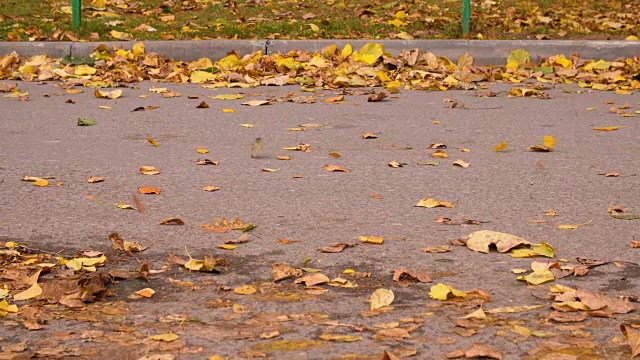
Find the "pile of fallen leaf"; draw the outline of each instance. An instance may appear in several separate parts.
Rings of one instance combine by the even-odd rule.
[[[281,54],[264,55],[260,51],[242,56],[233,51],[227,56],[216,61],[206,58],[190,62],[175,61],[154,53],[146,53],[144,44],[138,43],[129,50],[115,48],[111,50],[104,44],[98,46],[89,58],[71,61],[56,59],[43,55],[26,58],[15,52],[0,58],[0,79],[19,79],[25,81],[63,80],[66,87],[81,86],[92,88],[114,87],[145,80],[201,84],[205,88],[247,88],[263,85],[268,86],[299,85],[303,91],[311,91],[315,88],[331,89],[353,87],[384,87],[393,93],[402,88],[422,90],[477,89],[479,82],[501,82],[518,84],[530,80],[536,81],[539,87],[544,84],[576,84],[582,88],[597,90],[610,90],[620,94],[629,94],[640,89],[640,58],[623,58],[612,61],[584,59],[575,54],[570,56],[558,55],[536,61],[522,48],[509,53],[505,66],[476,66],[472,55],[464,53],[456,61],[417,49],[404,51],[394,57],[378,43],[367,43],[356,51],[348,44],[341,50],[335,45],[328,46],[319,52],[312,53],[302,50]],[[529,88],[512,89],[509,95],[546,97],[530,83]],[[25,98],[17,88],[5,85],[0,91],[10,92],[7,97]],[[118,94],[96,92],[96,96],[110,97]]]

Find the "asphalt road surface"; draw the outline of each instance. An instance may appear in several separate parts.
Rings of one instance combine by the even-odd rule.
[[[367,94],[346,95],[343,103],[324,104],[336,91],[319,92],[313,104],[272,101],[270,105],[253,107],[240,105],[247,100],[282,99],[297,87],[263,87],[251,89],[207,89],[192,85],[141,83],[114,100],[95,98],[92,88],[72,95],[54,84],[18,83],[21,92],[29,91],[29,101],[0,97],[0,242],[11,241],[69,257],[84,250],[107,251],[107,267],[134,270],[147,261],[152,269],[168,268],[145,281],[130,279],[111,286],[115,296],[76,311],[44,306],[59,311],[40,331],[26,331],[17,314],[1,319],[0,347],[27,340],[30,351],[53,349],[86,358],[136,358],[153,355],[188,359],[267,357],[273,359],[381,359],[383,351],[419,359],[439,359],[446,353],[480,344],[490,345],[506,359],[558,359],[560,344],[566,348],[562,359],[628,359],[631,353],[619,329],[621,323],[640,324],[638,312],[566,323],[550,320],[549,286],[555,284],[605,293],[608,297],[640,296],[640,249],[630,248],[630,240],[640,239],[640,220],[613,219],[607,209],[621,205],[630,214],[640,214],[640,169],[639,94],[621,95],[610,92],[578,93],[579,87],[563,86],[545,91],[551,98],[508,98],[504,92],[490,98],[476,97],[474,91],[425,92],[403,91],[380,102],[367,102]],[[579,258],[616,262],[591,268],[586,276],[571,276],[537,286],[516,280],[513,268],[529,269],[532,258],[517,259],[497,252],[479,253],[449,242],[479,230],[494,230],[519,236],[535,243],[546,242],[555,249],[556,257],[574,263]],[[439,282],[464,290],[480,289],[491,297],[484,310],[508,306],[543,305],[531,311],[493,315],[493,321],[464,328],[455,321],[480,307],[480,299],[440,301],[429,299],[429,288]],[[289,279],[274,284],[270,268],[277,263],[320,270],[331,279],[340,276],[358,285],[355,289],[328,286],[310,291]],[[166,260],[170,253],[186,258],[185,249],[196,259],[210,254],[229,261],[221,273],[190,272]],[[238,239],[242,232],[214,233],[201,227],[223,217],[257,225],[233,251],[218,248],[224,238]],[[379,287],[395,292],[392,311],[368,317],[369,297]],[[149,247],[134,258],[115,253],[107,236],[113,232]],[[392,280],[395,269],[425,269],[434,282],[404,286]],[[526,146],[541,145],[546,134],[557,140],[552,152],[525,151]],[[336,242],[358,244],[339,253],[322,253],[316,249]],[[415,207],[421,197],[452,203],[456,207]],[[450,225],[434,222],[435,217],[478,220],[481,224]],[[147,90],[154,86],[179,92],[182,96],[168,99]],[[410,337],[379,336],[384,327],[406,329]],[[147,286],[157,291],[153,298],[131,299],[130,295]],[[171,332],[181,337],[171,342],[147,340],[147,336]],[[52,177],[44,188],[22,180],[25,176]],[[244,92],[244,100],[216,100],[207,96]],[[435,158],[429,144],[445,144],[448,158]],[[357,337],[351,342],[322,340],[322,333]],[[420,248],[449,244],[451,253],[425,253]],[[145,212],[118,208],[118,201],[138,207],[131,194],[135,193]],[[249,284],[259,291],[251,295],[234,294],[233,288]],[[251,158],[251,143],[263,138],[264,148],[256,158]],[[382,236],[383,245],[361,243],[358,236]],[[160,187],[160,195],[139,195],[138,187]],[[166,218],[181,218],[185,225],[158,225]],[[157,176],[140,174],[140,166],[159,168]],[[77,118],[94,118],[96,126],[77,126]],[[349,172],[327,172],[324,165],[344,166]],[[309,152],[282,149],[309,143]],[[558,230],[557,225],[586,224],[574,230]],[[491,91],[507,91],[514,86],[488,85]],[[614,106],[636,117],[625,117],[609,111]],[[220,162],[216,165],[196,165],[197,158]],[[616,131],[593,131],[593,127],[620,126]],[[535,335],[521,335],[514,326],[529,328]],[[107,318],[105,308],[127,309]],[[505,151],[495,152],[493,147],[508,140]],[[451,165],[459,159],[471,164],[466,168]],[[365,132],[377,133],[377,139],[362,139]],[[88,183],[90,177],[104,177],[104,182]],[[205,192],[203,186],[218,186],[219,191]],[[203,100],[210,108],[195,108]],[[407,163],[392,169],[390,162]],[[302,131],[288,130],[311,124]],[[158,108],[132,111],[150,105]],[[357,275],[342,273],[351,268]],[[544,215],[550,209],[558,216]],[[438,161],[440,165],[418,165]]]

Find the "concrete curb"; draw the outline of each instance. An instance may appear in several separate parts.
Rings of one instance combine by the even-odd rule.
[[[385,50],[396,56],[403,50],[418,49],[431,52],[438,56],[445,56],[455,60],[463,52],[468,52],[474,57],[476,65],[504,65],[510,50],[522,48],[528,51],[535,62],[540,58],[558,54],[570,55],[577,52],[582,58],[611,60],[622,57],[640,56],[640,42],[632,41],[583,41],[561,40],[398,40],[379,40]],[[340,49],[349,42],[355,50],[373,40],[213,40],[187,41],[143,41],[146,51],[158,53],[178,61],[190,61],[205,57],[216,60],[225,56],[228,52],[235,50],[242,55],[260,50],[267,54],[284,53],[294,50],[320,51],[324,47],[335,43]],[[15,51],[24,56],[32,56],[42,54],[60,58],[69,55],[76,57],[88,56],[98,44],[106,44],[111,47],[115,45],[129,50],[136,41],[118,42],[0,42],[0,54],[3,55]]]

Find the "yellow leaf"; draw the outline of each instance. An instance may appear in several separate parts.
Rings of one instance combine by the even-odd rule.
[[[18,301],[26,300],[39,296],[42,292],[42,288],[36,283],[33,284],[33,285],[26,290],[15,295],[14,294],[13,300]]]
[[[67,89],[66,92],[70,94],[75,94],[82,93],[85,91],[81,89]]]
[[[18,312],[18,308],[17,305],[13,304],[10,304],[4,299],[0,301],[0,318],[2,313],[2,312],[9,313],[16,313]]]
[[[394,294],[391,290],[385,289],[377,289],[371,296],[370,300],[371,302],[370,306],[370,310],[375,310],[383,307],[388,306],[393,302],[394,298]]]
[[[242,295],[249,295],[253,294],[257,291],[254,287],[247,285],[243,286],[236,287],[234,290],[234,293]]]
[[[480,308],[473,312],[463,317],[466,319],[472,319],[485,320],[488,318],[486,314],[482,308]]]
[[[97,106],[101,109],[111,109],[111,107],[109,106],[100,105],[102,106]]]
[[[557,229],[562,230],[574,230],[582,226],[584,226],[589,224],[593,221],[591,220],[581,224],[577,224],[559,225],[558,224]]]
[[[143,43],[136,43],[132,48],[132,53],[136,59],[145,53],[145,48]]]
[[[567,59],[564,55],[557,56],[554,60],[555,63],[560,65],[564,68],[567,68],[572,65],[572,64],[571,60]]]
[[[316,33],[320,30],[318,26],[312,23],[308,24],[309,28],[310,27],[312,31]]]
[[[543,256],[551,258],[555,257],[555,251],[551,246],[546,243],[542,242],[541,244],[536,244],[532,245],[531,249],[513,249],[510,255],[515,258],[523,258],[528,257]]]
[[[458,297],[463,298],[467,296],[466,292],[461,291],[457,290],[450,286],[442,283],[438,283],[437,285],[431,286],[429,294],[430,298],[436,300],[446,300],[451,297],[455,298]]]
[[[512,325],[510,331],[511,329],[511,332],[521,335],[524,337],[528,337],[531,336],[531,330],[525,327],[517,325]]]
[[[593,128],[593,130],[600,131],[611,131],[616,130],[620,128],[620,126],[610,126],[608,127],[599,127]]]
[[[503,141],[503,142],[493,147],[493,151],[496,152],[502,151],[503,150],[507,148],[508,144],[508,142],[507,141]]]
[[[253,124],[240,124],[241,127],[248,128],[252,128],[256,126]]]
[[[640,40],[640,38],[637,38],[639,37],[632,35],[630,35],[626,37],[625,40],[630,41],[636,41]]]
[[[510,313],[516,313],[521,312],[528,311],[545,307],[545,305],[531,305],[527,306],[514,306],[502,307],[484,311],[488,314]]]
[[[132,35],[127,33],[114,30],[113,29],[110,33],[111,36],[116,39],[121,40],[125,40],[130,41],[128,40],[133,40],[133,36]]]
[[[224,108],[221,110],[225,113],[232,113],[236,112],[236,110],[228,108]]]
[[[74,70],[74,74],[79,76],[90,75],[94,75],[97,71],[96,69],[88,65],[78,65]]]
[[[444,201],[438,201],[431,198],[421,198],[417,204],[414,206],[419,207],[431,208],[440,207],[444,207],[451,208],[455,207],[452,203]]]
[[[211,192],[219,190],[220,188],[216,186],[204,186],[202,189],[205,191]]]
[[[359,239],[364,242],[366,243],[379,244],[383,244],[383,237],[377,236],[359,236]]]
[[[199,153],[203,154],[207,154],[209,151],[208,149],[204,148],[198,148],[195,150]]]
[[[48,180],[44,179],[39,179],[34,182],[33,181],[33,186],[45,187],[49,185]]]
[[[495,245],[498,252],[504,253],[515,247],[523,245],[530,245],[531,243],[520,237],[506,233],[487,230],[480,230],[469,234],[467,242],[467,247],[475,252],[489,253],[490,245]]]
[[[555,146],[556,142],[556,140],[552,137],[554,136],[548,136],[548,135],[543,137],[543,145],[551,149]]]
[[[225,244],[219,244],[218,247],[224,249],[229,250],[233,250],[237,248],[238,246],[239,245]]]
[[[341,56],[343,57],[347,57],[351,55],[353,51],[351,46],[350,43],[346,43],[341,52]]]
[[[516,279],[518,280],[525,281],[530,284],[537,285],[550,281],[552,281],[555,279],[552,273],[548,269],[544,268],[533,271],[531,274],[525,276],[521,276]]]
[[[150,298],[155,294],[155,290],[154,290],[150,288],[144,288],[144,289],[137,291],[136,294],[146,298]]]
[[[156,175],[160,173],[160,171],[156,168],[152,166],[143,166],[139,169],[140,173],[147,175]]]
[[[319,338],[326,341],[330,341],[349,342],[354,342],[362,340],[362,336],[343,335],[337,334],[320,334]]]
[[[118,89],[112,90],[113,91],[100,90],[96,89],[94,92],[95,97],[97,98],[101,98],[116,99],[122,96],[122,90]]]
[[[158,341],[169,342],[177,340],[179,337],[179,335],[171,333],[164,333],[166,334],[161,334],[148,337],[148,340]]]
[[[215,75],[209,72],[201,71],[195,71],[191,73],[190,80],[191,83],[203,83],[209,81],[211,81],[215,79]]]
[[[157,147],[159,146],[159,144],[155,139],[151,138],[147,138],[147,141],[154,146]]]
[[[223,100],[232,100],[243,99],[244,97],[244,95],[240,94],[220,94],[213,97],[214,99]]]
[[[376,43],[367,43],[360,48],[359,52],[354,53],[354,60],[368,65],[372,65],[376,63],[378,59],[382,56],[383,53],[382,44]]]
[[[521,65],[525,64],[530,62],[530,55],[526,50],[522,49],[517,49],[512,51],[511,51],[507,59],[507,67],[514,69]]]

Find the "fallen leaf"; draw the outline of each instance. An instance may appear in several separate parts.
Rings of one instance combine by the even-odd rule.
[[[152,166],[143,166],[139,168],[140,173],[147,175],[156,175],[160,173],[160,171],[156,168]]]
[[[87,182],[92,183],[96,183],[105,181],[105,178],[101,177],[92,177],[88,179]]]
[[[171,342],[177,340],[179,337],[179,335],[171,333],[164,333],[166,334],[162,334],[151,336],[150,335],[147,339],[149,340],[156,341]]]
[[[37,282],[31,285],[28,289],[14,295],[13,298],[14,301],[21,301],[30,299],[39,296],[43,291],[41,287],[39,286]]]
[[[253,287],[249,285],[245,285],[243,286],[239,286],[235,288],[234,289],[234,293],[241,295],[249,295],[254,294],[257,290]]]
[[[631,248],[640,248],[640,240],[630,240],[629,244]]]
[[[593,130],[600,131],[612,131],[617,130],[621,127],[619,126],[610,126],[608,127],[599,127],[593,128]]]
[[[451,208],[455,207],[452,203],[444,201],[438,201],[431,198],[420,198],[418,202],[415,206],[418,207],[432,208],[439,207],[444,207]]]
[[[552,150],[556,143],[556,140],[551,136],[544,136],[543,139],[543,144],[545,145],[535,145],[527,147],[526,150],[532,151],[543,152],[548,152]]]
[[[77,126],[94,126],[97,124],[96,120],[92,119],[84,118],[78,118],[77,121]]]
[[[347,168],[335,165],[326,165],[322,167],[325,171],[332,172],[349,172],[349,170]]]
[[[277,159],[282,160],[290,160],[291,158],[291,156],[287,156],[279,155],[278,154]]]
[[[329,104],[338,103],[344,101],[344,96],[342,95],[339,96],[331,97],[326,98],[324,101],[325,104]]]
[[[219,187],[215,186],[204,186],[202,189],[202,190],[210,192],[216,191],[220,189]]]
[[[267,168],[262,168],[261,171],[264,172],[272,172],[270,173],[276,172],[280,169],[278,168],[279,169]]]
[[[363,139],[374,139],[378,137],[379,136],[375,133],[370,132],[366,132],[361,135]]]
[[[468,168],[470,165],[470,164],[462,160],[458,160],[454,162],[453,161],[452,165],[457,166],[464,168]]]
[[[229,108],[224,108],[221,110],[225,113],[232,113],[236,112],[236,110]]]
[[[520,276],[516,279],[519,280],[526,281],[527,283],[535,285],[539,285],[546,282],[555,280],[553,273],[545,268],[535,270],[531,273],[525,276]]]
[[[507,141],[504,141],[499,144],[493,147],[493,151],[501,151],[506,149],[509,144]]]
[[[557,225],[557,229],[562,230],[574,230],[582,226],[588,225],[591,224],[592,220],[590,220],[584,223],[578,224]]]
[[[160,194],[160,190],[159,188],[151,187],[139,187],[138,190],[140,194]]]
[[[328,283],[330,280],[327,276],[319,272],[314,272],[316,273],[311,273],[303,276],[295,280],[294,283],[297,284],[305,283],[306,287],[311,287],[316,285]]]
[[[244,97],[244,95],[240,94],[220,94],[213,97],[214,99],[223,100],[232,100],[243,99]]]
[[[394,160],[388,163],[388,166],[394,168],[400,168],[408,164],[406,163],[400,163]]]
[[[502,354],[496,350],[484,344],[480,344],[474,343],[469,349],[465,351],[464,356],[466,358],[490,358],[500,360],[502,359]]]
[[[353,246],[355,246],[355,244],[343,243],[338,242],[334,242],[327,246],[322,247],[317,250],[324,253],[339,253],[341,252],[348,247]]]
[[[197,159],[196,161],[196,165],[214,165],[214,166],[219,164],[219,162],[217,161],[213,161],[209,159],[205,159],[201,160],[202,159]]]
[[[354,342],[362,340],[362,336],[341,335],[337,334],[322,334],[318,337],[322,340],[328,341],[347,342]]]
[[[160,224],[161,225],[183,225],[185,224],[184,221],[179,218],[166,218],[168,219],[164,219]]]
[[[514,313],[516,313],[528,311],[537,309],[545,307],[547,305],[531,305],[529,306],[515,306],[503,307],[487,310],[485,310],[485,313],[490,314]]]
[[[159,146],[159,142],[158,144],[153,138],[147,138],[147,141],[154,146],[157,147]]]
[[[122,90],[118,89],[110,91],[108,91],[96,89],[94,92],[95,97],[98,98],[116,99],[122,96]]]
[[[270,103],[270,101],[266,100],[252,100],[242,103],[241,104],[241,105],[252,106],[256,106],[269,105]]]
[[[39,179],[33,182],[33,186],[44,187],[48,186],[49,184],[48,180],[44,179]]]
[[[427,253],[441,253],[450,252],[452,251],[450,247],[447,245],[441,245],[439,246],[430,246],[425,248],[421,248],[420,250]]]
[[[240,124],[241,127],[248,128],[252,128],[256,126],[253,124]]]
[[[151,288],[144,288],[144,289],[137,291],[136,294],[146,298],[150,298],[155,294],[155,290],[154,290]]]
[[[367,243],[378,244],[378,245],[383,244],[384,239],[382,238],[384,237],[376,236],[359,236],[359,239],[363,242]]]
[[[635,358],[636,356],[640,355],[640,331],[634,329],[631,325],[627,324],[620,324],[620,328],[623,335],[627,341],[631,349],[631,359]]]
[[[333,158],[341,158],[341,155],[337,152],[330,152],[329,155],[330,156]]]
[[[196,108],[202,109],[207,108],[209,108],[209,105],[204,101],[201,102],[201,103],[196,106]]]
[[[441,150],[436,150],[435,152],[431,154],[432,157],[441,158],[447,158],[448,156],[449,155],[445,152]]]
[[[284,264],[272,264],[272,275],[275,282],[295,277],[298,277],[302,275],[302,271],[299,269],[295,269],[288,265]]]
[[[394,299],[394,293],[390,290],[381,288],[376,290],[371,296],[370,301],[370,310],[374,310],[382,308],[391,305]]]
[[[386,98],[389,94],[385,92],[376,92],[368,97],[367,101],[370,102],[379,102]]]
[[[237,245],[227,244],[218,244],[217,247],[222,249],[229,250],[233,250],[237,248],[238,247]]]
[[[467,296],[467,293],[462,291],[457,290],[450,286],[442,283],[438,283],[430,288],[429,295],[431,299],[438,300],[446,300],[452,298],[463,298]]]
[[[498,232],[487,230],[482,230],[469,234],[467,242],[467,247],[475,252],[489,253],[489,249],[490,245],[495,245],[498,251],[502,253],[506,252],[515,247],[523,245],[531,245],[531,243],[524,239],[507,233]]]

